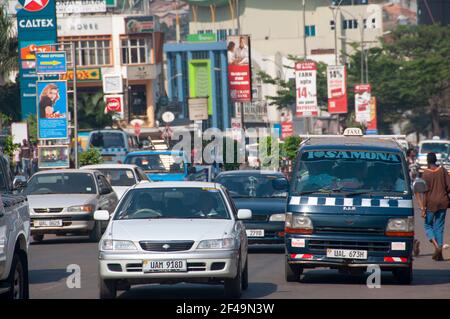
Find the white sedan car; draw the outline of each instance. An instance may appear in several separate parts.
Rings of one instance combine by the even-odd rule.
[[[132,186],[142,181],[149,181],[149,179],[142,169],[135,165],[125,164],[98,164],[96,165],[90,165],[81,167],[81,169],[94,170],[100,171],[108,180],[117,196],[120,199],[127,190]]]
[[[115,298],[118,290],[130,289],[131,285],[155,283],[180,283],[178,282],[224,284],[226,296],[232,298],[239,298],[242,290],[247,288],[248,282],[247,250],[248,246],[245,228],[241,220],[251,218],[251,211],[243,209],[237,211],[226,189],[221,184],[198,182],[160,182],[156,183],[142,183],[132,187],[121,200],[99,245],[100,298]],[[96,220],[109,220],[109,213],[105,211],[98,211],[93,215]]]

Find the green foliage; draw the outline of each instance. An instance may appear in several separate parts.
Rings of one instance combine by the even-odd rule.
[[[301,138],[298,136],[290,136],[284,139],[284,143],[282,145],[282,156],[292,161],[293,160],[295,159],[301,142]]]
[[[103,161],[101,154],[99,150],[95,148],[89,148],[88,150],[80,154],[79,158],[79,162],[80,166],[91,165],[101,164]]]
[[[29,115],[27,118],[28,134],[29,140],[32,144],[33,143],[37,142],[37,120],[36,115]]]
[[[82,93],[78,94],[77,102],[78,114],[78,125],[79,129],[96,129],[103,128],[106,126],[112,126],[112,117],[110,113],[104,114],[105,104],[102,91],[94,94]],[[72,111],[73,109],[73,102],[72,105]]]
[[[5,115],[11,118],[11,120],[15,122],[20,120],[20,98],[19,83],[6,83],[0,87],[0,98],[1,112]]]
[[[277,139],[273,139],[272,136],[268,136],[260,139],[258,152],[260,160],[261,169],[265,169],[278,168],[281,158],[280,144]]]
[[[7,136],[4,143],[4,154],[5,154],[10,158],[12,158],[13,154],[13,153],[19,146],[13,142],[13,137],[11,136]]]
[[[0,3],[0,75],[7,74],[16,69],[17,69],[17,61],[18,43],[16,37],[13,36],[14,32],[14,28],[13,19],[7,13],[6,7]]]

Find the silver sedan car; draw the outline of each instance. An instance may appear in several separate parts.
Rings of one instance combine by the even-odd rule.
[[[248,243],[244,225],[241,220],[251,218],[251,210],[236,210],[225,188],[219,184],[196,182],[160,182],[156,183],[141,183],[131,188],[121,200],[99,245],[100,298],[115,298],[118,290],[128,289],[133,285],[155,283],[163,284],[183,282],[224,284],[227,297],[235,298],[240,296],[242,289],[246,289],[248,285],[247,249]],[[109,220],[109,213],[105,211],[96,211],[95,220],[104,221]]]
[[[106,226],[107,222],[94,221],[94,212],[101,209],[112,213],[119,201],[108,180],[100,172],[91,170],[51,170],[36,173],[28,182],[25,191],[29,202],[31,222],[31,233],[35,241],[42,241],[45,234],[87,234],[93,242],[101,239],[102,231]]]

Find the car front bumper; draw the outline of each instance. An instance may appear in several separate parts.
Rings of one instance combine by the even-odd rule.
[[[101,279],[107,279],[126,280],[132,283],[154,283],[170,281],[177,282],[202,282],[211,279],[219,279],[234,278],[237,273],[237,268],[239,256],[237,250],[231,250],[229,251],[189,252],[167,253],[147,253],[143,252],[123,253],[117,253],[100,251],[99,256],[99,271]],[[187,264],[187,272],[161,272],[143,273],[142,265],[144,260],[186,260]],[[218,270],[212,269],[214,264]],[[224,267],[217,267],[219,265]]]
[[[95,225],[95,222],[93,218],[93,214],[69,214],[62,213],[58,214],[33,214],[30,216],[31,224],[31,235],[48,234],[55,234],[78,233],[86,233],[93,229]],[[62,220],[62,227],[35,227],[35,220]]]
[[[247,234],[248,242],[250,244],[283,244],[285,239],[284,238],[284,226],[285,226],[284,222],[253,222],[244,222],[246,230],[264,230],[264,237],[252,237]]]

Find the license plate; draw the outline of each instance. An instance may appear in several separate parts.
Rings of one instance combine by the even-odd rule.
[[[62,220],[35,220],[34,223],[34,227],[62,227],[63,223],[62,224]]]
[[[363,260],[367,259],[367,251],[363,250],[354,250],[334,249],[327,249],[327,257],[329,258],[333,258],[354,259],[363,259]]]
[[[262,229],[263,230],[251,229],[247,229],[246,232],[248,237],[264,237],[264,230]]]
[[[186,260],[144,260],[143,263],[143,271],[144,273],[167,272],[186,272],[187,270],[187,264]]]

